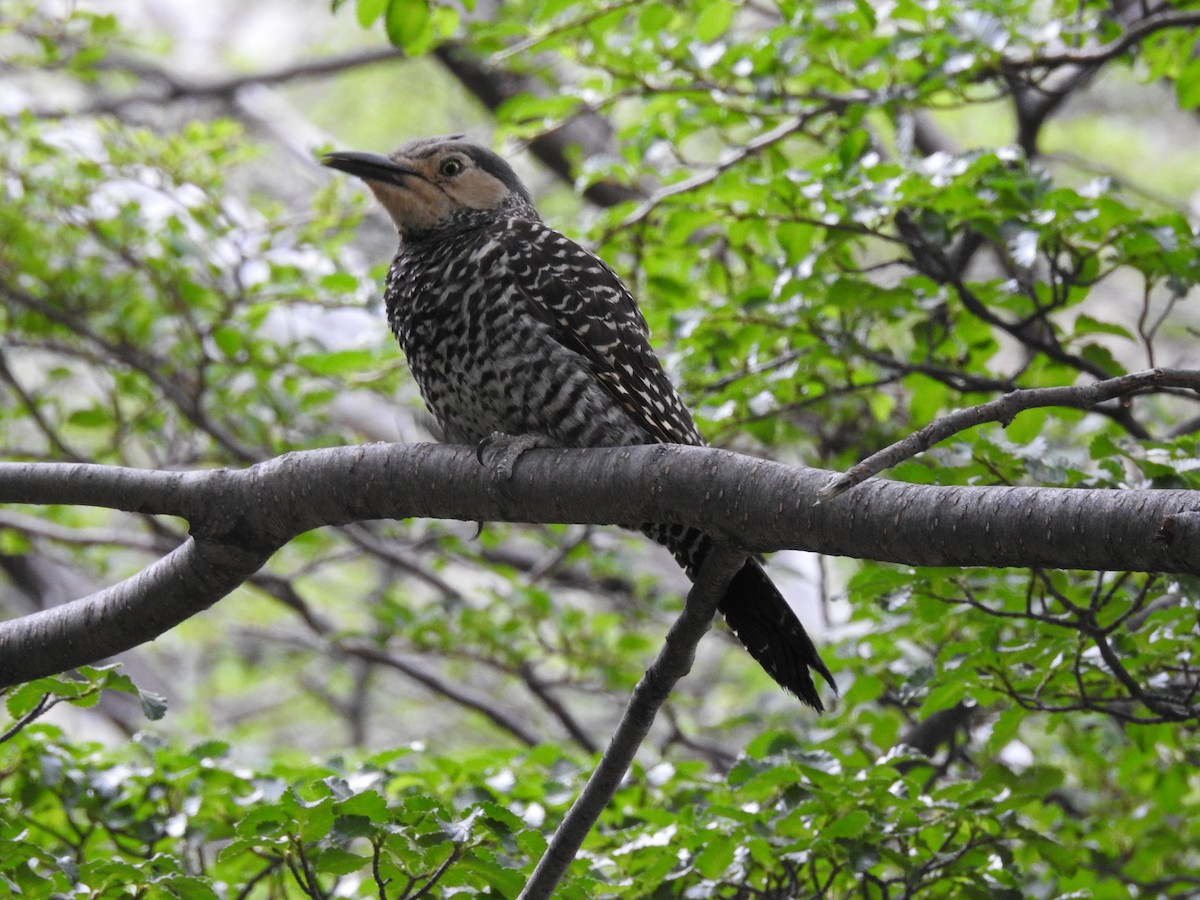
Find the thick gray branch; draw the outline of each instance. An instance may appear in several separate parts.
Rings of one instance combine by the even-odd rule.
[[[128,579],[88,597],[0,624],[0,687],[28,681],[108,657],[152,640],[223,598],[251,577],[267,560],[271,553],[189,539],[174,551]]]
[[[85,505],[184,517],[193,539],[134,578],[67,606],[0,625],[0,687],[96,660],[149,640],[233,590],[291,538],[310,529],[368,519],[422,517],[501,521],[612,524],[667,522],[701,527],[720,541],[754,552],[789,548],[914,565],[945,566],[1007,566],[1200,573],[1200,530],[1189,526],[1200,503],[1198,492],[1137,490],[1116,491],[996,487],[938,487],[871,480],[845,495],[817,505],[818,494],[834,473],[784,465],[715,449],[664,445],[608,449],[531,451],[521,458],[511,481],[498,481],[491,469],[478,465],[473,448],[433,445],[376,444],[289,454],[247,469],[176,473],[76,464],[0,463],[0,503]]]

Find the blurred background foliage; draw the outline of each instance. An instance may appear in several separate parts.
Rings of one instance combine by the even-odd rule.
[[[1080,384],[1156,365],[1196,368],[1200,121],[1199,2],[817,2],[518,0],[204,3],[8,1],[0,22],[0,433],[4,458],[175,468],[242,466],[296,449],[378,440],[429,440],[431,426],[384,321],[378,288],[396,237],[357,186],[315,165],[322,149],[387,150],[410,137],[460,131],[506,152],[535,191],[547,220],[608,258],[639,296],[660,352],[713,443],[786,461],[841,470],[945,413],[1019,388]],[[415,521],[366,523],[304,535],[213,610],[107,668],[9,690],[0,751],[0,878],[14,895],[40,897],[515,896],[678,609],[686,582],[664,553],[613,529]],[[1196,581],[1145,574],[915,569],[788,554],[770,567],[821,642],[843,694],[820,719],[781,694],[718,627],[560,893],[565,897],[1194,896],[1200,889]],[[1040,411],[966,433],[888,474],[918,483],[1197,488],[1198,398],[1177,392],[1082,411]],[[0,510],[0,602],[8,618],[64,602],[127,576],[184,539],[185,523],[86,509]]]

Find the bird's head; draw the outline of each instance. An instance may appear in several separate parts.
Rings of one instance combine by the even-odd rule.
[[[531,197],[510,165],[497,154],[456,136],[412,140],[389,155],[354,152],[332,152],[323,157],[322,164],[363,179],[390,215],[403,238],[410,239],[477,226],[500,214],[538,218]]]

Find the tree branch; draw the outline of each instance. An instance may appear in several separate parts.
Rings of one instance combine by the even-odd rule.
[[[1016,390],[987,403],[955,411],[930,423],[918,431],[866,458],[830,482],[820,493],[820,500],[824,502],[843,493],[882,471],[916,455],[951,436],[981,424],[996,422],[1007,425],[1021,412],[1034,408],[1063,407],[1088,409],[1102,402],[1149,391],[1160,391],[1165,388],[1179,388],[1200,392],[1200,371],[1168,369],[1151,369],[1085,385]]]
[[[1050,69],[1066,65],[1096,66],[1116,58],[1141,43],[1147,38],[1161,31],[1176,28],[1194,28],[1200,24],[1200,11],[1161,11],[1135,20],[1129,24],[1121,35],[1108,43],[1087,49],[1065,50],[1057,53],[1031,54],[1025,58],[1009,58],[1004,61],[1004,71],[1024,70],[1039,68]]]
[[[265,551],[191,540],[128,579],[86,598],[0,624],[0,686],[7,686],[95,662],[151,640],[212,605],[242,584],[267,561],[274,549]]]
[[[712,183],[726,172],[767,148],[784,140],[804,128],[817,115],[829,111],[829,106],[817,108],[787,119],[773,127],[754,136],[735,149],[728,152],[713,166],[697,174],[659,189],[618,223],[613,230],[618,231],[630,228],[642,222],[659,206],[669,198],[694,191]]]
[[[22,682],[103,658],[156,637],[238,587],[294,536],[314,528],[368,519],[421,517],[498,521],[609,524],[676,523],[703,529],[717,540],[760,552],[789,548],[913,565],[942,566],[1005,566],[1200,573],[1200,529],[1191,526],[1200,497],[1196,491],[1113,490],[915,485],[876,480],[845,496],[816,505],[819,493],[835,473],[775,463],[710,448],[661,445],[583,450],[534,450],[522,457],[511,480],[503,481],[476,460],[474,448],[427,444],[374,444],[288,454],[246,469],[183,473],[64,463],[0,463],[0,503],[86,505],[187,518],[192,538],[134,577],[84,599],[0,625],[0,686]]]
[[[99,66],[111,70],[125,70],[158,84],[159,88],[112,97],[103,98],[74,109],[50,109],[34,110],[32,115],[39,118],[61,118],[119,113],[128,107],[143,104],[159,104],[188,100],[229,100],[244,88],[253,85],[277,85],[299,80],[333,75],[355,68],[404,58],[403,52],[391,46],[355,51],[345,54],[291,64],[272,70],[243,74],[205,81],[191,81],[149,61],[125,59]]]
[[[700,568],[684,609],[668,633],[663,648],[635,688],[622,718],[607,748],[584,788],[562,821],[518,900],[539,900],[550,897],[579,850],[584,839],[614,794],[654,722],[657,712],[678,680],[690,671],[698,642],[710,628],[716,608],[730,581],[745,562],[747,553],[717,544]]]

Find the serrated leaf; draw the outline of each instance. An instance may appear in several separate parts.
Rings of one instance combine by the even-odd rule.
[[[828,823],[821,830],[821,836],[825,839],[853,838],[860,837],[869,825],[871,820],[870,813],[862,809],[852,810]]]
[[[168,699],[163,695],[152,691],[138,690],[137,695],[145,716],[152,721],[156,721],[164,717],[168,708]]]
[[[389,813],[387,802],[384,797],[374,790],[366,790],[335,803],[334,810],[336,814],[348,816],[360,816],[378,824],[382,824],[388,821]]]
[[[338,875],[346,875],[359,870],[368,865],[371,861],[368,857],[356,855],[339,847],[331,847],[321,850],[313,851],[309,855],[317,872]]]
[[[50,679],[39,679],[39,680],[22,684],[8,690],[5,695],[5,702],[7,711],[12,718],[18,719],[32,712],[47,696],[51,696],[53,692],[46,683]]]

